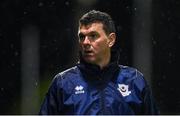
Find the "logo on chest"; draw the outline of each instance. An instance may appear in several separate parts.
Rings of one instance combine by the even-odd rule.
[[[129,86],[124,84],[118,84],[118,88],[117,89],[119,90],[123,97],[125,97],[131,94],[131,91],[129,91]]]
[[[75,94],[82,94],[86,91],[84,91],[84,87],[80,85],[81,86],[76,86],[75,89]]]

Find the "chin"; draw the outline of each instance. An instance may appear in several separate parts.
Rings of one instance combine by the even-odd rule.
[[[95,59],[91,57],[90,59],[90,57],[86,58],[88,57],[84,58],[84,61],[88,63],[94,64],[95,63]]]

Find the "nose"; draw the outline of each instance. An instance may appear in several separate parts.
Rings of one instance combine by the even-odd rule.
[[[84,45],[89,45],[90,43],[90,42],[87,36],[86,36],[83,42]]]
[[[87,49],[85,50],[90,49],[91,43],[87,36],[86,36],[82,42],[81,44],[83,49]]]

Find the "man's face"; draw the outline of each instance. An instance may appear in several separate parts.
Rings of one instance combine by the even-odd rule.
[[[106,34],[103,28],[103,24],[98,22],[93,23],[88,25],[80,25],[78,34],[79,38],[80,48],[82,55],[82,57],[86,62],[94,64],[99,64],[105,60],[110,57],[110,51],[109,40],[109,36],[107,35]]]

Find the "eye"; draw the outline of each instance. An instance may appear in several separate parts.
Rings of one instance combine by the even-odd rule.
[[[82,41],[85,39],[85,35],[81,34],[79,34],[79,40]]]
[[[97,33],[93,33],[89,35],[89,39],[92,40],[96,40],[99,36]]]

